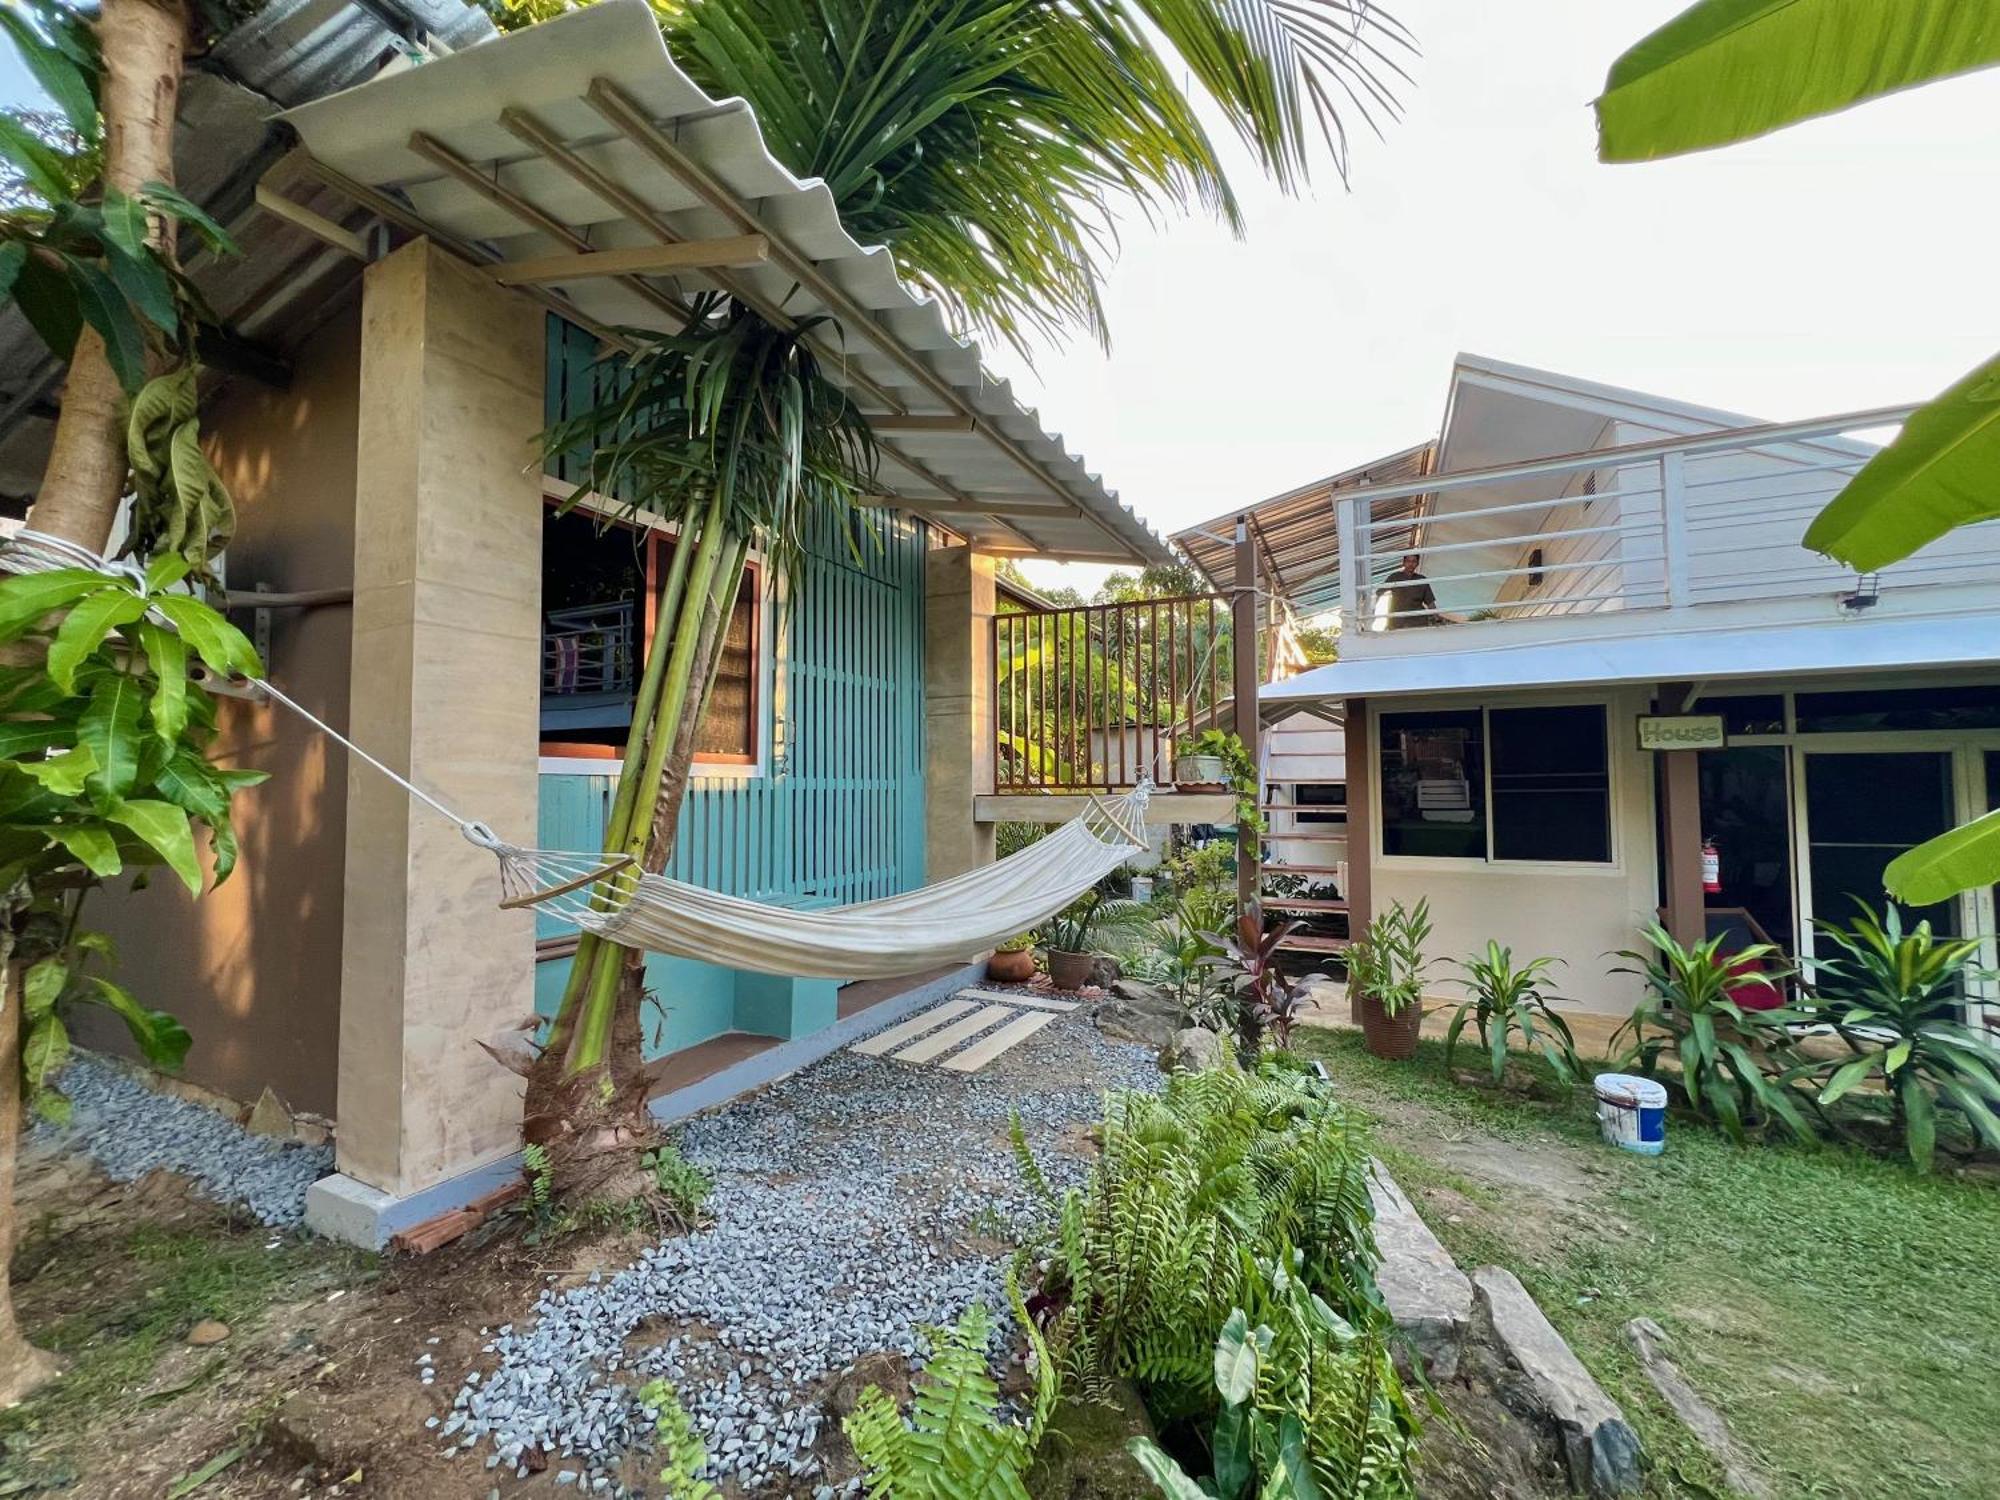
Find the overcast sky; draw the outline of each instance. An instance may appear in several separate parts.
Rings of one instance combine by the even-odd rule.
[[[1002,347],[989,355],[1054,430],[1162,533],[1434,435],[1452,356],[1465,350],[1778,420],[1924,398],[2000,346],[2000,70],[1933,86],[1729,150],[1651,166],[1599,166],[1588,105],[1616,53],[1679,9],[1684,0],[1392,0],[1420,41],[1402,120],[1355,142],[1349,191],[1327,170],[1310,199],[1285,200],[1244,165],[1237,175],[1250,222],[1241,241],[1201,220],[1129,231],[1107,291],[1114,346],[1108,358],[1086,342],[1041,355],[1031,371]],[[0,53],[0,102],[21,100],[27,85],[12,53]],[[1089,584],[1105,570],[1029,567],[1039,577]]]

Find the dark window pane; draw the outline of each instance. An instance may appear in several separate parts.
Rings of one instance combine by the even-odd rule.
[[[1948,829],[1954,823],[1950,754],[1943,752],[1887,752],[1850,754],[1810,754],[1805,760],[1813,914],[1818,919],[1844,923],[1855,915],[1857,900],[1880,912],[1886,899],[1882,873],[1896,855]],[[1958,903],[1954,900],[1906,913],[1911,921],[1927,917],[1939,932],[1956,932]]]
[[[1604,863],[1610,860],[1609,785],[1605,709],[1596,705],[1491,710],[1489,717],[1492,764],[1494,855],[1495,859]]]
[[[1798,693],[1794,699],[1799,733],[1981,729],[2000,727],[2000,686],[1964,686]]]
[[[1468,711],[1384,714],[1381,719],[1381,770],[1385,855],[1485,858],[1485,792],[1481,714],[1477,709]]]
[[[1706,894],[1706,907],[1746,910],[1770,939],[1790,952],[1795,946],[1792,900],[1792,839],[1787,776],[1788,750],[1780,746],[1733,746],[1724,750],[1698,752],[1701,827],[1717,846],[1721,892]]]
[[[542,555],[541,742],[552,747],[580,747],[587,753],[607,753],[624,744],[629,730],[644,624],[641,602],[645,593],[644,533],[577,510],[562,514],[551,508],[545,512]]]
[[[1730,736],[1778,734],[1785,732],[1784,698],[1782,694],[1706,697],[1698,700],[1688,712],[1695,714],[1720,714],[1723,718],[1726,731]]]
[[[1344,825],[1346,821],[1346,789],[1343,783],[1295,783],[1292,790],[1292,803],[1299,811],[1292,815],[1298,824],[1327,824]]]

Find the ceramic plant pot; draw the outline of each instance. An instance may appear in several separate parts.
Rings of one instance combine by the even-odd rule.
[[[1032,949],[999,950],[990,955],[986,966],[988,978],[996,982],[1009,983],[1026,983],[1033,979],[1035,971],[1035,955]]]
[[[1055,988],[1062,991],[1074,992],[1091,983],[1095,961],[1094,955],[1087,953],[1073,953],[1051,949],[1047,954],[1050,976]]]
[[[1223,789],[1227,788],[1227,769],[1221,757],[1201,755],[1185,755],[1177,758],[1174,765],[1174,778],[1178,789],[1187,791]]]

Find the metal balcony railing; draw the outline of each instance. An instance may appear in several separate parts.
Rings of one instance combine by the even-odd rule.
[[[1352,645],[1383,631],[1484,620],[1686,609],[1710,603],[1820,598],[1873,598],[1877,590],[1991,581],[2000,562],[2000,524],[1972,527],[1867,580],[1802,547],[1808,524],[1877,451],[1842,435],[1896,427],[1915,409],[1904,405],[1821,419],[1668,438],[1349,491],[1335,498],[1343,632]],[[1413,549],[1427,589],[1393,578],[1400,557]],[[1419,499],[1414,539],[1406,502]]]

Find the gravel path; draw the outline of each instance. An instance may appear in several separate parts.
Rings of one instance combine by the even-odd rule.
[[[520,1324],[500,1328],[486,1347],[492,1366],[469,1373],[440,1432],[493,1469],[518,1466],[526,1449],[541,1446],[560,1485],[595,1494],[620,1494],[621,1457],[650,1440],[651,1421],[632,1393],[652,1375],[673,1380],[708,1446],[711,1477],[749,1489],[832,1496],[808,1451],[825,1419],[813,1394],[832,1375],[873,1350],[918,1354],[918,1328],[951,1322],[974,1301],[1002,1309],[1005,1248],[1036,1215],[1007,1143],[1009,1112],[1017,1108],[1038,1157],[1057,1184],[1081,1178],[1086,1162],[1064,1135],[1098,1118],[1103,1088],[1158,1086],[1160,1077],[1149,1051],[1103,1039],[1079,1011],[1060,1018],[974,1076],[840,1053],[683,1129],[683,1152],[715,1177],[711,1229],[663,1242],[628,1269],[543,1298]]]
[[[157,1092],[113,1063],[80,1052],[60,1075],[59,1086],[73,1104],[72,1124],[63,1128],[40,1122],[35,1132],[60,1137],[68,1147],[88,1154],[114,1181],[129,1182],[158,1167],[189,1176],[206,1195],[220,1202],[242,1206],[264,1224],[292,1228],[302,1223],[307,1187],[334,1169],[331,1146],[315,1148],[250,1134],[234,1122],[204,1106]]]

